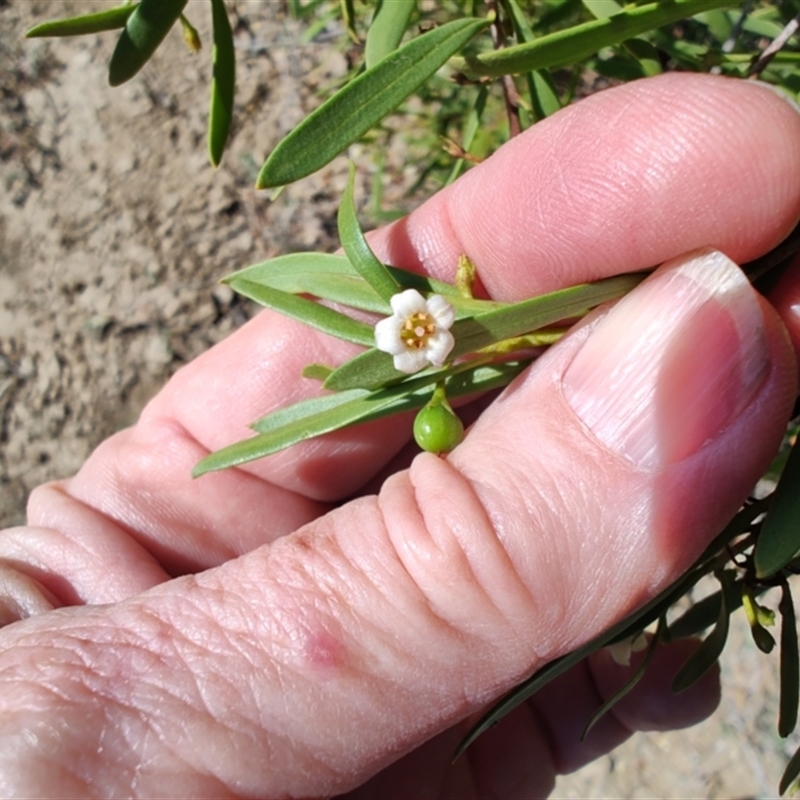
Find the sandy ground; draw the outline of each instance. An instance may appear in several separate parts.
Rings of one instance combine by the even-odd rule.
[[[317,103],[316,92],[346,71],[346,59],[323,41],[301,44],[297,27],[282,16],[280,2],[239,2],[237,123],[231,148],[218,172],[207,165],[204,136],[209,75],[207,55],[189,56],[178,35],[135,80],[111,93],[104,73],[114,36],[23,42],[22,33],[36,21],[103,6],[93,0],[0,0],[0,527],[23,522],[26,494],[39,483],[74,472],[99,440],[134,421],[144,404],[177,368],[231,332],[254,311],[215,282],[228,272],[279,253],[305,249],[331,250],[336,246],[334,216],[345,178],[343,161],[285,191],[275,203],[251,189],[258,168],[273,145]],[[739,619],[723,664],[726,695],[717,715],[690,731],[639,735],[609,756],[558,783],[556,797],[735,798],[775,796],[778,778],[797,741],[782,743],[775,733],[777,661],[757,653]],[[205,4],[193,0],[188,12],[202,32],[209,30]],[[386,188],[399,196],[405,186],[400,166],[396,186]]]

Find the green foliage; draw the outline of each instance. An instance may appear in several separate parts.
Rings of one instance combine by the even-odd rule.
[[[798,705],[800,698],[800,655],[798,651],[798,636],[796,624],[794,604],[788,581],[783,580],[782,595],[779,607],[781,618],[780,685],[780,690],[778,732],[781,737],[786,738],[795,730],[798,718]]]
[[[180,20],[191,49],[195,52],[201,47],[196,31],[182,15],[188,0],[140,0],[140,2],[120,6],[96,13],[41,23],[27,31],[26,37],[77,36],[122,29],[109,65],[109,84],[119,86],[134,77],[151,58],[174,25]],[[233,117],[235,73],[235,55],[232,31],[223,0],[211,0],[213,27],[212,74],[208,134],[209,159],[213,166],[218,166],[228,139]]]
[[[356,212],[354,192],[355,166],[351,161],[347,188],[343,196],[338,215],[338,222],[341,244],[350,262],[371,289],[387,303],[401,289],[387,268],[376,258],[368,244],[359,224]]]
[[[449,369],[444,376],[431,377],[424,375],[397,386],[391,386],[376,391],[357,389],[302,401],[254,423],[252,427],[259,431],[259,435],[219,450],[200,461],[193,471],[193,476],[198,477],[208,472],[239,465],[272,454],[299,442],[356,424],[363,423],[389,415],[420,408],[429,400],[431,384],[444,377],[447,393],[451,398],[482,393],[506,385],[530,364],[530,359],[491,365],[463,365]]]
[[[233,118],[235,75],[235,57],[232,31],[223,0],[211,0],[213,25],[213,72],[210,101],[208,136],[209,157],[213,166],[219,166],[229,134]]]
[[[118,86],[132,78],[150,58],[179,18],[188,0],[141,0],[127,20],[118,41],[109,65],[109,82],[111,86]]]
[[[419,166],[419,185],[430,180],[429,190],[448,183],[472,163],[482,160],[509,137],[504,124],[504,90],[469,87],[470,79],[516,74],[517,110],[523,128],[552,113],[571,100],[585,68],[615,80],[629,80],[677,67],[744,77],[763,43],[763,37],[775,37],[798,11],[798,0],[758,3],[745,14],[740,3],[720,0],[671,0],[622,4],[616,0],[497,0],[498,22],[507,46],[494,50],[485,31],[490,21],[469,18],[486,12],[482,3],[445,0],[432,6],[420,6],[413,0],[357,4],[327,0],[291,0],[289,11],[314,30],[340,16],[350,38],[363,39],[364,67],[280,143],[259,172],[258,187],[278,187],[315,171],[364,136],[378,143],[399,134],[389,115],[414,116],[417,124],[398,126]],[[185,7],[185,0],[144,0],[94,14],[43,23],[30,30],[28,36],[73,36],[123,28],[109,69],[113,85],[129,80],[149,60]],[[235,59],[232,34],[222,0],[210,3],[214,25],[213,71],[208,134],[210,162],[217,166],[229,136],[234,110]],[[764,67],[760,77],[782,87],[793,97],[800,89],[796,66],[800,54],[783,51]],[[424,102],[412,112],[405,100],[416,92]],[[455,84],[450,79],[460,72],[463,77]],[[448,74],[436,73],[447,62]],[[384,215],[378,203],[376,219]],[[443,150],[438,137],[449,143]]]
[[[236,290],[239,280],[246,280],[295,294],[307,294],[325,300],[346,305],[356,309],[385,315],[391,313],[391,308],[362,277],[346,256],[318,253],[296,253],[278,257],[250,266],[222,280]],[[462,297],[452,285],[425,276],[388,266],[389,272],[398,285],[400,290],[412,288],[426,294],[436,293],[446,295],[449,302],[455,307],[457,318],[507,306],[503,303]]]
[[[365,65],[368,70],[396,50],[409,24],[412,15],[416,7],[416,0],[378,0],[372,21],[369,27],[366,39],[364,53]]]
[[[35,26],[27,32],[26,37],[30,38],[43,37],[69,37],[96,33],[123,28],[131,15],[136,9],[138,4],[120,6],[99,12],[61,20],[48,21]]]
[[[454,325],[452,331],[456,341],[453,357],[465,356],[542,329],[560,320],[581,316],[597,305],[625,294],[643,279],[644,274],[629,274],[542,295],[514,304],[508,304],[460,319]],[[325,388],[339,391],[357,386],[376,387],[396,380],[402,376],[394,368],[389,357],[376,349],[370,349],[337,368],[325,382]],[[530,343],[526,341],[523,346],[529,347]]]
[[[656,631],[650,640],[645,657],[635,671],[625,683],[604,702],[590,718],[581,736],[581,740],[585,740],[593,726],[623,698],[632,691],[644,676],[650,664],[661,639],[664,634],[665,618],[661,617]]]
[[[257,180],[257,188],[277,187],[300,179],[323,167],[350,144],[359,139],[415,91],[455,53],[488,24],[484,20],[467,18],[453,21],[415,38],[354,79],[310,115],[277,146],[263,167]]]
[[[260,284],[243,279],[238,279],[230,283],[237,292],[262,305],[291,318],[296,319],[315,329],[347,341],[366,346],[370,346],[374,340],[374,336],[372,326],[365,324],[337,311],[307,299]]]
[[[765,522],[755,550],[754,561],[757,578],[768,578],[784,568],[800,551],[800,493],[797,488],[800,484],[800,448],[796,444],[792,449],[775,493],[768,518]]]
[[[508,74],[518,74],[541,69],[568,66],[589,57],[605,47],[618,44],[647,31],[692,15],[710,7],[731,5],[730,0],[662,0],[647,5],[630,7],[611,16],[593,20],[566,30],[553,33],[530,42],[461,59],[454,59],[453,66],[471,78],[496,77]]]
[[[672,692],[679,693],[686,690],[692,686],[716,664],[724,648],[728,636],[730,615],[729,606],[729,599],[733,593],[735,581],[735,573],[729,570],[723,570],[716,575],[721,585],[720,601],[718,618],[712,631],[686,661],[675,676],[672,683]]]

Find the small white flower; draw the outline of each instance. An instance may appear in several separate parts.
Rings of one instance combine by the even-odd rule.
[[[641,651],[647,647],[648,641],[643,632],[631,637],[607,646],[607,649],[612,658],[618,665],[629,667],[632,653]]]
[[[395,369],[408,374],[416,372],[431,364],[437,367],[442,366],[453,348],[455,341],[449,330],[455,319],[454,307],[438,294],[431,295],[427,300],[415,289],[409,289],[393,296],[390,302],[394,314],[376,324],[375,331],[376,348],[392,355]]]

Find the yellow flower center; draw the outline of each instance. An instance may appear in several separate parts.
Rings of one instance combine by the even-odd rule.
[[[400,332],[401,339],[408,349],[420,350],[426,347],[429,339],[435,332],[436,328],[435,322],[427,312],[417,312],[406,319]]]

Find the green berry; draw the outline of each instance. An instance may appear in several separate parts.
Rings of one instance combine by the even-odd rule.
[[[448,452],[454,448],[462,441],[464,431],[463,424],[446,401],[433,400],[419,411],[415,419],[413,428],[415,441],[424,450],[435,453],[441,453]]]

